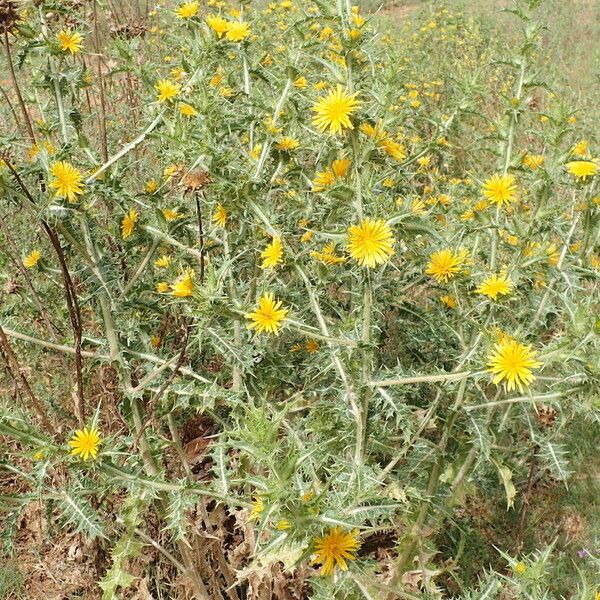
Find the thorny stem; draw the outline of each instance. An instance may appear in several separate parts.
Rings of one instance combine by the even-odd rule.
[[[512,156],[515,129],[518,119],[518,107],[512,111],[505,151],[503,170],[503,175],[507,174]],[[499,236],[498,231],[501,211],[500,204],[498,203],[493,224],[492,239],[492,243],[490,255],[490,270],[494,271],[496,267],[498,240]],[[515,99],[520,103],[523,91],[526,67],[526,62],[524,56],[521,59],[519,79],[517,83]]]
[[[368,269],[364,275],[363,286],[363,312],[362,335],[361,339],[364,346],[362,350],[361,385],[360,412],[360,416],[357,422],[357,426],[355,452],[355,462],[357,466],[362,465],[364,458],[367,435],[369,403],[373,388],[369,386],[373,365],[373,353],[370,347],[371,343],[371,329],[373,302],[370,273]]]
[[[413,554],[421,535],[421,531],[424,525],[431,506],[431,500],[436,493],[439,483],[439,479],[443,471],[444,459],[444,455],[450,435],[451,430],[453,426],[463,401],[466,388],[467,379],[463,379],[460,384],[456,399],[437,447],[438,453],[438,458],[435,463],[430,475],[425,498],[422,503],[418,514],[405,545],[402,553],[396,563],[396,579],[400,578]]]
[[[242,379],[242,371],[237,361],[233,364],[232,377],[232,391],[237,392],[241,391]],[[232,268],[227,269],[229,277],[229,295],[232,302],[237,305],[238,301],[237,294],[237,289]],[[233,324],[234,330],[234,348],[239,349],[242,343],[241,328],[240,322],[236,319]],[[227,263],[231,263],[232,259],[229,244],[228,230],[224,229],[223,234],[223,246],[225,259]]]
[[[85,420],[85,403],[83,386],[82,363],[82,326],[80,309],[76,290],[71,277],[63,250],[59,239],[56,233],[44,222],[41,222],[56,252],[60,265],[63,278],[65,297],[75,341],[75,358],[77,390],[77,402],[75,411],[80,427],[83,427]]]
[[[14,90],[22,113],[24,118],[29,136],[32,144],[36,143],[35,135],[30,118],[19,87],[12,62],[12,59],[10,49],[10,45],[7,31],[5,31],[3,38],[5,52],[12,84]]]
[[[556,271],[560,272],[563,263],[569,248],[570,242],[579,221],[579,214],[573,218],[572,225],[568,232],[556,266]],[[555,276],[548,286],[532,320],[529,327],[532,331],[543,313],[550,294],[550,292],[554,284],[559,278]]]
[[[288,78],[275,109],[273,117],[273,124],[277,123],[281,111],[289,93],[292,83],[292,79]],[[271,141],[269,140],[265,142],[254,174],[252,179],[256,180],[260,175],[264,167],[271,145]]]

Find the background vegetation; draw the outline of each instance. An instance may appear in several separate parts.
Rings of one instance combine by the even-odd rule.
[[[600,262],[598,175],[577,179],[566,165],[577,159],[597,165],[600,88],[600,5],[594,1],[452,2],[362,3],[359,13],[344,2],[203,3],[191,18],[179,18],[176,3],[39,0],[18,3],[19,20],[2,27],[0,166],[0,526],[0,598],[202,598],[235,599],[426,598],[570,598],[597,600],[600,590],[598,273]],[[543,365],[530,387],[509,391],[486,371],[494,346],[509,336],[533,347]],[[394,256],[376,268],[361,267],[347,251],[348,228],[366,217],[387,221],[394,235]],[[338,84],[359,95],[352,128],[339,135],[319,132],[312,121],[314,104]],[[344,570],[325,576],[314,560],[319,543],[334,527],[356,537],[360,545]],[[265,292],[272,292],[289,312],[278,335],[250,331],[247,318]],[[74,203],[55,195],[52,168],[66,160],[80,171],[85,186]],[[483,184],[495,173],[514,175],[519,197],[505,207],[484,201]],[[469,253],[445,282],[428,273],[433,253],[445,249]],[[251,34],[240,43],[215,34],[205,17],[216,15],[249,23]],[[103,443],[89,461],[72,454],[68,441],[85,426],[98,432]],[[510,277],[511,293],[492,299],[476,291],[493,272]],[[60,48],[60,32],[81,32],[84,48],[73,53]],[[264,269],[264,251],[276,238],[282,241],[282,260]],[[165,79],[180,87],[172,101],[158,101],[156,85]],[[10,23],[12,2],[0,0],[0,23]],[[347,159],[347,171],[334,171],[334,161]]]

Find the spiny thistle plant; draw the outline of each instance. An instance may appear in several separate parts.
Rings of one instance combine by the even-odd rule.
[[[18,3],[0,0],[0,27],[4,49],[0,187],[1,259],[0,353],[5,379],[0,417],[6,488],[0,500],[8,555],[22,517],[34,503],[42,503],[50,537],[76,531],[91,540],[101,568],[93,597],[128,598],[143,586],[152,597],[227,598],[554,598],[565,592],[551,575],[555,539],[545,539],[546,548],[527,546],[526,523],[534,483],[542,479],[568,484],[572,470],[566,431],[574,420],[596,428],[600,421],[598,319],[600,161],[594,140],[580,138],[576,111],[555,93],[539,67],[544,31],[540,1],[519,1],[510,12],[521,41],[510,49],[485,39],[476,21],[443,7],[394,29],[346,1],[182,2],[145,11],[136,3],[119,16],[111,3],[44,0]],[[465,508],[487,497],[501,518],[513,524],[513,542],[491,541],[480,572],[467,576]],[[595,598],[593,548],[588,566],[578,571],[578,597]]]

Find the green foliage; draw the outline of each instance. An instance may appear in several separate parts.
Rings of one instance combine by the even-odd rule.
[[[582,477],[596,453],[599,422],[600,349],[597,325],[600,209],[597,175],[577,178],[569,164],[576,159],[597,165],[598,148],[591,122],[544,59],[557,9],[551,1],[523,0],[498,16],[434,5],[401,20],[359,13],[345,2],[242,3],[232,14],[210,2],[185,19],[170,5],[119,28],[110,14],[93,17],[85,6],[68,21],[69,2],[45,1],[30,7],[21,31],[10,42],[19,73],[14,106],[0,109],[8,123],[0,179],[3,208],[0,259],[1,378],[0,433],[7,458],[0,467],[16,481],[2,510],[6,551],[11,554],[21,508],[35,500],[44,504],[49,536],[77,532],[95,541],[107,565],[99,582],[103,599],[125,597],[151,568],[140,559],[148,551],[161,566],[156,597],[179,585],[195,597],[284,598],[282,590],[314,600],[336,598],[595,598],[599,515],[584,507],[598,486]],[[319,131],[313,119],[318,104],[337,86],[360,101],[340,135]],[[372,218],[389,232],[394,252],[366,268],[352,249],[353,228]],[[491,360],[513,339],[539,363],[516,387],[489,374]],[[336,564],[334,577],[320,576],[314,560],[319,541],[337,528],[358,538],[362,547]],[[248,327],[268,292],[288,311],[273,333]],[[251,33],[242,41],[212,31],[207,15],[249,23]],[[59,192],[57,162],[71,163],[81,184],[73,202]],[[73,453],[73,432],[87,425],[102,438],[90,455]],[[57,34],[68,25],[84,35],[85,53],[62,51]],[[515,183],[507,199],[487,192],[494,174]],[[481,290],[493,275],[511,284],[497,296]],[[456,263],[440,276],[434,257],[447,251]],[[161,79],[177,87],[171,100],[157,98]],[[264,258],[279,239],[283,254],[269,267]],[[576,543],[589,548],[589,557],[575,563]]]

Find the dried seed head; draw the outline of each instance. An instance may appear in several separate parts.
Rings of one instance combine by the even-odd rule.
[[[552,427],[556,419],[557,413],[555,409],[550,406],[544,405],[540,405],[537,409],[536,417],[540,425],[544,427]]]
[[[211,176],[207,171],[201,170],[192,170],[183,178],[181,184],[185,189],[186,192],[199,192],[206,188],[213,180]]]
[[[0,0],[0,33],[5,34],[3,33],[9,32],[13,29],[19,19],[17,2],[14,0]]]
[[[148,28],[142,23],[129,22],[123,24],[112,27],[110,33],[112,37],[121,37],[127,39],[131,39],[144,36]]]
[[[17,293],[20,287],[19,283],[15,280],[10,279],[5,282],[4,287],[4,292],[7,294],[12,294]]]

